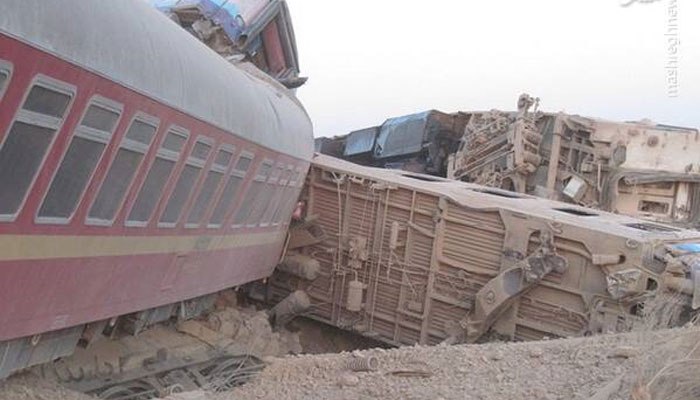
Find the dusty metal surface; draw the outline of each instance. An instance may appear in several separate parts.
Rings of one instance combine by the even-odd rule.
[[[230,61],[245,59],[286,86],[291,88],[301,86],[307,79],[299,77],[299,64],[295,38],[289,12],[285,1],[281,0],[151,0],[152,4],[172,20],[220,55]]]
[[[313,162],[303,197],[306,222],[292,231],[291,238],[304,237],[303,245],[287,251],[289,256],[303,255],[316,259],[321,265],[315,280],[279,270],[268,282],[272,300],[277,301],[297,290],[304,290],[312,301],[309,313],[313,318],[393,344],[473,342],[494,334],[520,340],[583,335],[593,333],[628,330],[634,325],[648,300],[669,296],[687,319],[693,314],[693,298],[700,296],[700,284],[692,270],[700,268],[700,233],[507,191],[401,171],[365,167],[318,154]]]
[[[315,138],[315,147],[317,152],[349,160],[363,165],[401,169],[409,171],[445,176],[447,172],[447,157],[458,149],[468,118],[460,113],[448,114],[435,110],[387,119],[382,125],[353,131],[347,135],[330,138]]]
[[[434,111],[389,119],[379,127],[356,131],[344,136],[316,139],[316,151],[365,165],[394,168],[451,178],[567,202],[686,227],[698,227],[700,223],[700,164],[696,156],[700,153],[700,132],[694,129],[655,124],[649,121],[633,122],[614,122],[568,114],[540,112],[537,108],[540,100],[523,94],[518,100],[518,112],[490,111],[468,111],[446,114]],[[434,120],[432,126],[415,122]],[[372,129],[376,130],[376,137],[368,138]],[[361,136],[362,146],[358,146],[357,136]],[[392,140],[379,140],[391,134]],[[358,154],[357,147],[363,147],[364,152]]]
[[[469,119],[460,148],[451,158],[448,164],[448,177],[574,203],[629,215],[696,228],[700,222],[700,165],[696,156],[700,151],[700,134],[698,130],[653,124],[649,121],[620,123],[564,114],[543,113],[536,110],[539,100],[523,94],[518,100],[518,113],[495,111],[483,113],[466,113]]]

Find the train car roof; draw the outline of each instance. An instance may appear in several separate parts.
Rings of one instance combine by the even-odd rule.
[[[310,160],[313,153],[313,134],[310,119],[294,95],[282,86],[244,71],[224,59],[142,0],[99,1],[95,0],[3,0],[0,4],[0,32],[80,66],[206,122],[273,150],[285,153],[300,159]]]
[[[579,206],[571,204],[474,184],[427,175],[397,170],[368,167],[321,154],[315,154],[313,164],[330,171],[341,174],[347,174],[370,179],[396,186],[400,185],[417,191],[445,197],[454,203],[464,207],[483,210],[493,209],[494,210],[503,209],[518,213],[524,216],[532,215],[560,223],[581,226],[595,231],[604,232],[614,235],[620,235],[643,242],[653,240],[676,241],[696,240],[700,243],[700,232],[680,228]]]

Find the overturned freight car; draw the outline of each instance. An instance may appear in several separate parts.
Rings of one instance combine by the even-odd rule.
[[[292,228],[286,258],[268,283],[268,296],[277,301],[297,290],[306,291],[311,301],[310,315],[318,320],[393,344],[475,342],[493,333],[520,340],[583,335],[591,333],[628,330],[639,320],[645,304],[651,299],[663,297],[683,311],[681,318],[690,319],[700,304],[700,248],[700,233],[508,191],[401,171],[365,167],[318,154],[312,165],[302,199],[305,204],[304,221]]]
[[[700,227],[700,132],[696,129],[657,124],[650,121],[630,122],[615,122],[569,114],[537,111],[539,100],[524,94],[518,98],[518,111],[466,111],[449,114],[433,111],[389,119],[382,126],[355,131],[342,137],[316,139],[316,151],[365,165],[399,169],[430,174],[543,197],[689,228]]]
[[[315,150],[321,153],[348,160],[362,165],[396,169],[442,176],[447,174],[448,157],[458,150],[468,120],[467,116],[459,113],[449,114],[433,110],[388,119],[380,125],[353,131],[346,135],[329,138],[315,138]]]

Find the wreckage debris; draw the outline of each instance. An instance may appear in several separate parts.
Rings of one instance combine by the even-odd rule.
[[[389,119],[381,126],[358,130],[344,136],[316,139],[316,151],[365,165],[419,172],[537,196],[690,228],[700,227],[700,164],[697,159],[700,148],[700,134],[697,129],[658,124],[645,120],[637,122],[615,122],[569,114],[539,111],[539,99],[524,94],[519,97],[516,112],[493,110],[484,112],[464,111],[448,114],[433,110],[427,112]]]
[[[299,77],[299,65],[295,39],[288,8],[284,0],[256,0],[234,1],[189,0],[174,2],[170,0],[153,0],[154,6],[187,31],[221,56],[231,62],[249,61],[266,74],[289,88],[296,88],[304,84],[308,78]]]
[[[354,356],[348,363],[348,369],[356,372],[360,372],[373,371],[377,370],[379,366],[379,360],[374,356],[370,355],[368,356]]]

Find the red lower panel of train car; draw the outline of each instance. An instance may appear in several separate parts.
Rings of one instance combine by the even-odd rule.
[[[164,245],[174,247],[206,246],[211,249],[154,254],[129,254],[129,245],[119,238],[84,238],[76,237],[60,239],[62,249],[56,249],[57,257],[42,259],[0,261],[0,300],[3,310],[0,314],[0,336],[4,339],[26,336],[108,318],[212,293],[269,276],[278,260],[284,237],[279,234],[242,236],[232,236],[212,239],[203,244],[181,238],[145,238],[153,246]],[[17,238],[15,243],[8,243],[8,238],[1,238],[0,248],[8,246],[23,246],[23,238]],[[103,241],[99,249],[84,247],[83,242]],[[89,254],[89,256],[58,258],[61,253],[68,255]],[[139,251],[146,250],[142,243],[131,248]],[[98,250],[110,255],[97,256]]]

